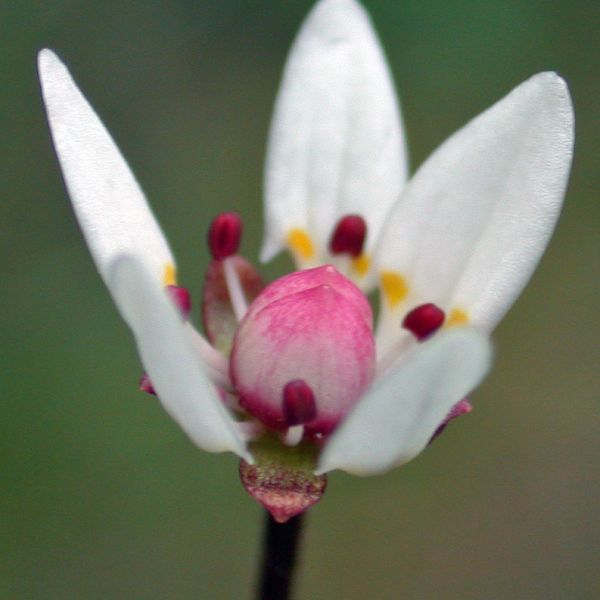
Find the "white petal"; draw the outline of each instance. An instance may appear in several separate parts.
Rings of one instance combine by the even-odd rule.
[[[115,257],[122,253],[133,254],[145,263],[158,280],[162,280],[166,270],[173,267],[174,261],[166,241],[147,204],[146,200],[133,175],[112,139],[94,111],[77,87],[66,68],[54,53],[46,49],[38,54],[38,68],[51,132],[66,184],[80,225],[98,269],[107,283],[108,266]]]
[[[421,345],[402,364],[374,383],[336,432],[325,448],[319,460],[318,472],[323,473],[336,468],[358,475],[381,473],[410,460],[422,451],[453,405],[476,387],[488,371],[491,360],[491,344],[487,338],[473,330],[462,329],[445,333]]]
[[[165,292],[156,282],[146,266],[137,257],[121,256],[109,266],[108,275],[117,304],[125,319],[133,331],[141,360],[165,409],[199,447],[210,452],[231,451],[248,460],[250,456],[235,429],[235,423],[228,414],[203,369],[193,348],[186,326]]]
[[[471,323],[488,330],[494,327],[513,303],[529,279],[548,242],[559,214],[567,182],[572,155],[573,135],[573,112],[566,84],[555,73],[541,73],[531,78],[447,140],[421,167],[387,220],[376,260],[378,268],[400,272],[406,278],[412,293],[412,303],[433,302],[447,308],[459,307],[467,310]]]
[[[361,214],[368,222],[367,248],[376,239],[385,215],[403,187],[407,170],[403,128],[389,69],[367,14],[355,0],[321,0],[307,17],[294,43],[286,65],[270,132],[265,175],[266,235],[261,258],[267,260],[280,250],[290,229],[301,228],[308,231],[322,252],[339,217],[352,213]]]

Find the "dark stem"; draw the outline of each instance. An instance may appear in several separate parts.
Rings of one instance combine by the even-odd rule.
[[[259,587],[256,596],[256,600],[287,600],[291,597],[294,569],[296,563],[302,522],[302,515],[297,516],[282,524],[276,522],[269,513],[266,513],[264,540],[264,551],[262,561]]]

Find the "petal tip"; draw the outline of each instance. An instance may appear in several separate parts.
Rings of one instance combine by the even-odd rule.
[[[316,6],[320,5],[323,9],[336,10],[348,10],[348,9],[364,11],[364,9],[360,3],[355,0],[321,0],[321,2]]]
[[[38,51],[37,57],[39,65],[43,65],[48,63],[49,61],[56,60],[57,58],[56,54],[48,48],[43,48]]]
[[[566,81],[561,75],[554,71],[544,71],[531,76],[528,80],[524,82],[524,86],[536,85],[542,94],[550,94],[567,102],[572,111],[571,103],[572,102],[568,85]]]
[[[555,71],[544,71],[536,74],[531,77],[530,80],[538,80],[544,84],[551,85],[557,85],[564,89],[567,87],[566,81]]]
[[[574,140],[574,129],[575,119],[573,103],[569,88],[565,79],[559,73],[552,71],[545,71],[537,74],[531,77],[526,83],[535,81],[539,87],[539,93],[553,105],[556,112],[556,126],[558,130],[562,132],[562,139],[565,145],[570,160],[572,156],[572,148]]]
[[[48,48],[42,48],[37,55],[37,66],[40,79],[47,77],[53,69],[65,68],[62,62],[54,51]]]
[[[307,17],[306,23],[319,28],[323,27],[321,33],[326,32],[337,35],[342,31],[351,31],[357,24],[369,19],[367,12],[360,2],[356,0],[320,0],[314,7]]]

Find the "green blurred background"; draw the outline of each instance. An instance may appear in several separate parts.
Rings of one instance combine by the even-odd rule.
[[[136,391],[140,367],[131,341],[92,265],[68,203],[45,123],[35,71],[35,52],[46,45],[59,52],[114,135],[144,187],[178,257],[182,281],[198,296],[207,257],[203,242],[208,219],[223,209],[235,209],[247,216],[246,256],[256,258],[261,236],[261,177],[266,133],[285,55],[299,24],[313,2],[219,1],[141,2],[5,1],[0,4],[1,233],[3,285],[0,468],[0,597],[10,599],[249,599],[257,560],[262,513],[239,485],[235,458],[199,452],[151,398]],[[419,459],[385,476],[362,479],[334,473],[324,500],[308,516],[298,599],[590,599],[600,597],[598,318],[600,255],[598,187],[600,5],[597,1],[500,0],[454,2],[381,0],[366,2],[386,49],[401,94],[414,168],[450,133],[536,71],[555,69],[569,81],[577,117],[576,157],[565,209],[552,243],[530,286],[495,335],[498,356],[495,370],[474,397],[475,412],[456,423]],[[281,273],[287,262],[281,260],[263,270],[269,278]]]

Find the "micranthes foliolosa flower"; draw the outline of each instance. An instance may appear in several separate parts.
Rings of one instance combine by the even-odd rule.
[[[224,211],[209,226],[208,242],[212,257],[205,280],[202,305],[205,336],[190,323],[191,302],[187,290],[177,284],[174,258],[138,184],[104,126],[57,57],[47,49],[39,54],[39,70],[51,133],[73,207],[96,264],[122,316],[133,332],[145,371],[141,388],[156,394],[168,412],[199,447],[212,452],[231,451],[241,457],[241,476],[246,489],[281,522],[307,508],[323,495],[328,470],[339,469],[361,475],[383,472],[415,457],[450,419],[471,410],[467,397],[486,375],[492,358],[489,335],[527,283],[548,242],[558,216],[567,183],[573,144],[573,112],[566,84],[554,72],[536,74],[444,142],[407,182],[407,162],[402,120],[388,67],[365,10],[354,0],[320,0],[304,22],[287,61],[269,135],[265,174],[265,235],[261,258],[264,262],[287,248],[298,269],[265,287],[256,269],[238,253],[243,223],[238,215]],[[380,304],[377,327],[366,295],[378,289]]]

